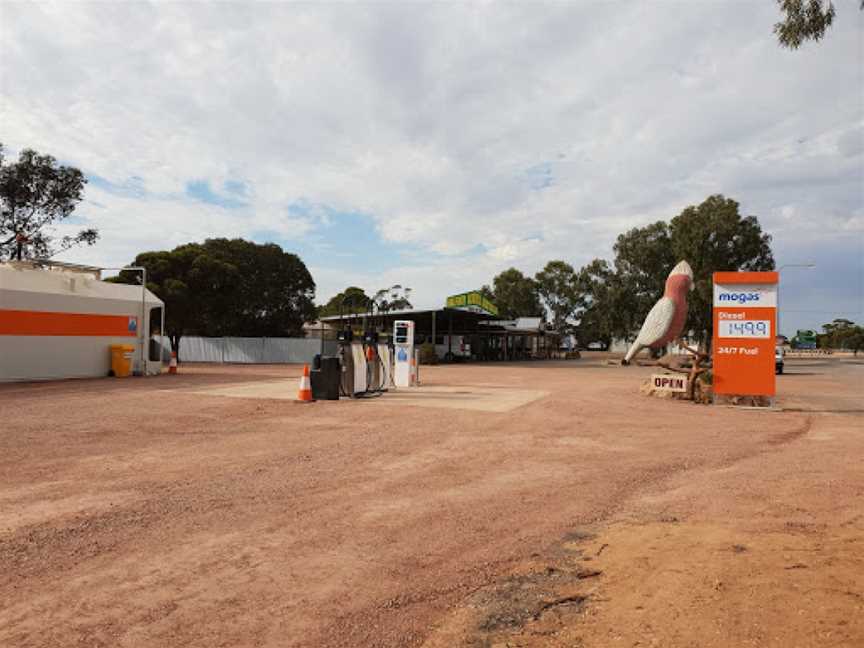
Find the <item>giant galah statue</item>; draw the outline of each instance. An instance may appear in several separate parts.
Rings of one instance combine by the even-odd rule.
[[[687,292],[694,289],[692,269],[686,261],[681,261],[672,270],[666,279],[664,295],[650,310],[635,341],[627,353],[621,364],[629,364],[631,359],[644,348],[661,348],[680,336],[687,319]]]

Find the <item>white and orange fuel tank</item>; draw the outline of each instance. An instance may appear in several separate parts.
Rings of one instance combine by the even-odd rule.
[[[155,295],[139,286],[109,283],[101,280],[91,272],[52,268],[41,268],[25,263],[0,263],[0,381],[36,380],[107,376],[110,368],[110,345],[115,344],[134,344],[133,371],[140,374],[158,373],[161,369],[161,360],[148,360],[151,312],[164,306]]]

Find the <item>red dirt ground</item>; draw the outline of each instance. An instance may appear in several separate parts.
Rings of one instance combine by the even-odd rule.
[[[546,391],[549,395],[504,413],[357,401],[300,405],[287,400],[225,397],[194,393],[213,386],[298,376],[298,367],[183,367],[177,377],[0,386],[0,646],[857,646],[864,645],[864,363],[849,359],[791,361],[779,382],[781,412],[715,408],[638,396],[639,383],[651,370],[581,361],[423,368],[423,381],[432,385],[486,385]]]

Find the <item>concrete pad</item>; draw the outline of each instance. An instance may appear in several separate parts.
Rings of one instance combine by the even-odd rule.
[[[389,406],[398,405],[438,408],[471,410],[491,412],[507,412],[548,395],[546,391],[504,387],[461,385],[459,386],[423,386],[389,391],[376,401]]]
[[[297,396],[300,382],[297,378],[268,381],[257,381],[223,385],[194,390],[188,393],[205,395],[244,398],[295,400]]]
[[[388,391],[379,398],[369,399],[369,403],[451,409],[457,409],[494,412],[507,412],[548,395],[546,391],[484,385],[443,386],[425,386]],[[298,383],[297,378],[283,380],[249,382],[217,386],[195,390],[189,393],[213,396],[266,399],[293,400],[297,397]]]

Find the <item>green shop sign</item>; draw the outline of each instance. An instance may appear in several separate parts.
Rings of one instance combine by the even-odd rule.
[[[498,309],[493,303],[484,297],[478,290],[451,296],[447,298],[445,307],[472,311],[475,312],[483,312],[494,316],[498,316]]]

